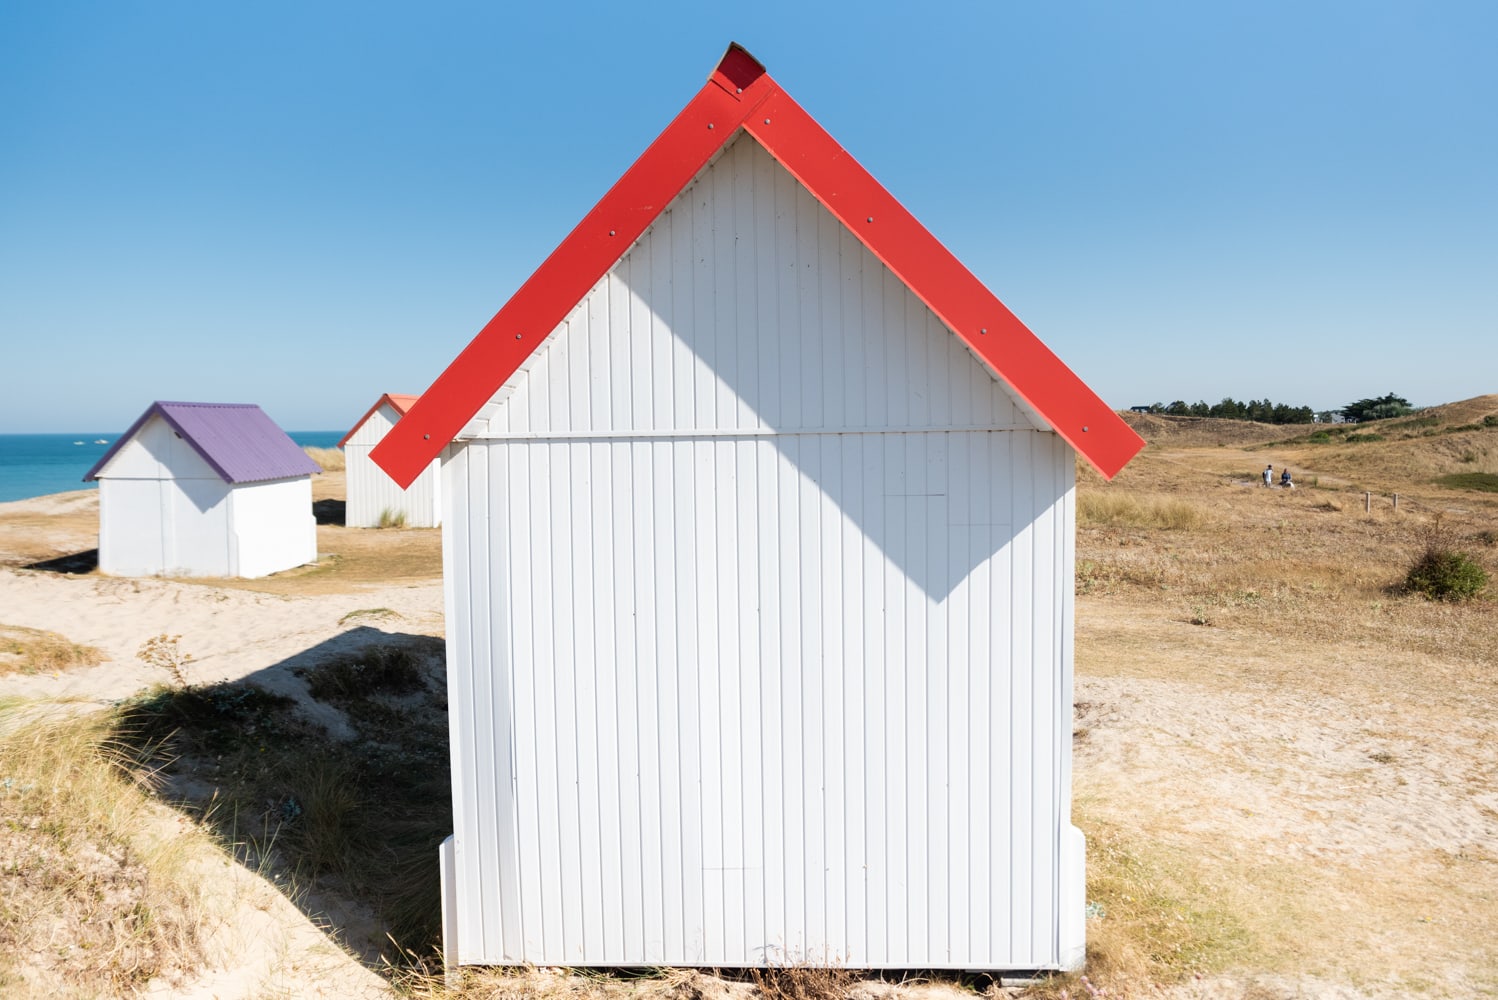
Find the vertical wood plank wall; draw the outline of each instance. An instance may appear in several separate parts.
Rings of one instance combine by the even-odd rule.
[[[1058,966],[1064,950],[1061,885],[1081,878],[1068,827],[1073,453],[1055,434],[1032,427],[1023,410],[949,332],[750,139],[741,136],[595,289],[484,412],[443,462],[449,665],[455,795],[453,873],[461,963],[739,966],[829,959],[854,968],[1037,968]]]
[[[405,513],[407,527],[436,527],[441,523],[440,474],[435,460],[407,489],[402,489],[369,458],[370,451],[393,427],[400,415],[387,403],[377,408],[355,431],[344,446],[346,494],[345,524],[350,527],[378,527],[382,512]]]

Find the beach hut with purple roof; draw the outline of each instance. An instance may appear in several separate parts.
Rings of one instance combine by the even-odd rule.
[[[99,570],[107,574],[125,576],[188,576],[257,578],[316,560],[317,552],[310,477],[321,469],[255,404],[154,402],[87,473],[85,481],[98,480],[100,492]]]

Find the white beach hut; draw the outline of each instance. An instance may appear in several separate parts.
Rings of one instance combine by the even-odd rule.
[[[1084,840],[1069,821],[1075,454],[1111,477],[1143,442],[736,45],[692,101],[373,451],[395,480],[408,483],[441,453],[455,831],[442,850],[447,960],[460,964],[752,966],[792,961],[835,961],[852,968],[1075,969],[1084,952]]]
[[[170,575],[175,576],[259,577],[316,560],[316,528],[312,510],[311,475],[320,469],[262,410],[253,404],[154,402],[84,477],[100,482],[99,568],[105,573],[124,576]]]
[[[351,527],[377,527],[399,517],[407,527],[435,527],[441,524],[440,480],[437,458],[405,489],[395,484],[384,471],[370,460],[370,451],[390,430],[416,400],[416,395],[383,394],[339,443],[345,454],[346,496],[345,525]]]

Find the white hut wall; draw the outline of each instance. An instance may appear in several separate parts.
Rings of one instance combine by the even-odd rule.
[[[440,477],[436,460],[406,489],[402,489],[369,458],[370,451],[387,434],[399,417],[394,407],[386,403],[377,408],[355,431],[344,445],[347,506],[344,523],[351,527],[378,527],[383,513],[405,516],[405,524],[410,527],[436,527],[440,525]]]
[[[455,803],[454,879],[461,963],[742,966],[832,959],[859,968],[1043,968],[1072,963],[1079,943],[1081,844],[1069,824],[1073,451],[1039,426],[958,340],[751,139],[741,137],[596,287],[476,420],[446,463],[445,559]]]
[[[100,472],[100,570],[117,575],[232,576],[228,484],[163,420],[158,415],[147,421]]]
[[[299,477],[237,485],[231,495],[232,522],[234,526],[233,547],[235,562],[233,575],[246,578],[256,578],[315,561],[317,557],[315,519],[312,512],[311,477]]]

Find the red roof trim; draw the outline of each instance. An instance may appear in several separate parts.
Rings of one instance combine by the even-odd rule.
[[[735,43],[693,99],[370,453],[372,458],[400,485],[407,487],[644,232],[741,126],[751,134],[987,363],[1025,401],[1105,477],[1112,478],[1143,446],[1143,441],[1011,313],[777,84],[754,58]]]
[[[354,425],[338,443],[336,447],[343,448],[352,437],[379,409],[382,405],[389,403],[396,411],[399,416],[404,416],[419,397],[415,395],[386,393],[382,395]]]
[[[1083,455],[1109,480],[1143,447],[1144,441],[1058,358],[1007,307],[785,92],[777,90],[746,120],[744,128],[954,332],[966,342],[1008,386],[1047,421],[1074,449]]]

